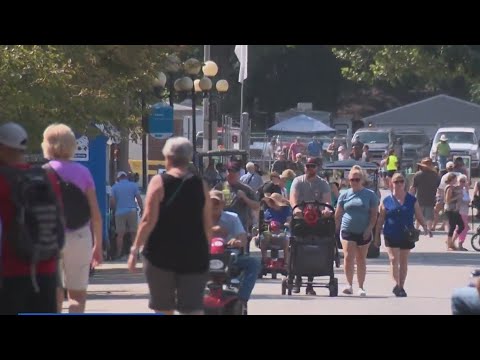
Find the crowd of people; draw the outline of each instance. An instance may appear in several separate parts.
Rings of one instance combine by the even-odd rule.
[[[259,211],[263,212],[264,219],[288,229],[291,219],[302,215],[297,205],[305,201],[315,201],[336,206],[335,213],[326,208],[321,211],[321,217],[334,217],[337,232],[342,244],[346,285],[342,294],[353,295],[355,269],[359,296],[366,297],[367,254],[369,246],[379,246],[382,233],[389,257],[394,296],[405,297],[409,254],[420,237],[413,221],[429,235],[441,221],[443,227],[448,228],[446,243],[448,251],[465,251],[463,245],[468,227],[468,210],[471,200],[468,194],[469,179],[461,159],[446,163],[444,172],[438,172],[429,158],[422,159],[409,189],[404,175],[398,171],[398,158],[392,150],[386,159],[388,183],[391,194],[381,199],[378,193],[368,188],[369,174],[358,164],[345,173],[345,183],[329,183],[322,173],[323,144],[314,138],[306,147],[298,140],[275,155],[278,157],[266,182],[254,163],[243,164],[235,158],[220,168],[209,162],[204,178],[190,169],[193,147],[187,138],[175,137],[167,140],[163,150],[166,172],[152,177],[143,202],[137,185],[129,180],[126,172],[119,172],[112,193],[110,206],[115,209],[117,257],[121,255],[123,236],[129,231],[134,239],[127,260],[129,271],[136,271],[140,252],[143,256],[143,267],[150,294],[149,308],[157,313],[203,315],[203,298],[209,270],[209,240],[220,237],[241,252],[234,263],[242,273],[238,296],[245,309],[263,266],[272,237],[260,240],[261,260],[249,255],[250,241],[259,222]],[[64,124],[53,124],[44,131],[41,147],[47,162],[41,173],[23,160],[29,137],[19,124],[8,123],[0,126],[0,213],[1,265],[0,314],[13,314],[28,312],[61,312],[66,289],[70,313],[81,313],[85,311],[90,268],[103,262],[102,219],[97,201],[93,179],[87,168],[71,160],[75,151],[76,144],[74,132]],[[16,195],[29,193],[18,185],[27,186],[43,202],[27,210]],[[471,308],[472,292],[456,292],[454,303],[458,312],[461,307]],[[356,142],[352,147],[351,158],[358,160],[368,160],[368,147]],[[15,234],[19,213],[26,217],[20,224],[28,228],[34,221],[37,231]],[[285,236],[277,239],[285,254],[285,262],[289,261],[289,238]],[[345,150],[336,144],[327,153],[337,157],[346,156]],[[315,295],[311,278],[307,278],[306,294]],[[53,217],[56,223],[41,227],[40,222]],[[292,292],[300,292],[301,278],[297,278]],[[475,189],[477,196],[480,188],[477,183]],[[141,217],[138,223],[137,206]]]

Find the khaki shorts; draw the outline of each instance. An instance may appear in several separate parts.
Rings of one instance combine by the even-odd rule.
[[[65,289],[83,291],[87,290],[89,279],[90,268],[93,252],[93,240],[90,225],[88,225],[75,231],[69,232],[66,233],[66,239],[64,248],[62,258],[59,262],[59,265],[63,271],[63,279],[60,278],[57,280],[62,281]]]
[[[62,256],[64,255],[62,255],[58,258],[57,267],[57,286],[63,289],[65,286],[64,272],[63,267],[64,267],[63,263],[63,259]]]
[[[127,232],[132,233],[136,233],[138,225],[138,217],[137,212],[136,210],[132,210],[131,212],[125,214],[119,215],[115,215],[115,228],[117,233],[125,233]]]

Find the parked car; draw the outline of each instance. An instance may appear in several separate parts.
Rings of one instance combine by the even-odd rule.
[[[430,157],[436,162],[436,150],[439,140],[442,135],[446,135],[451,151],[451,161],[457,156],[471,156],[471,166],[472,170],[478,170],[480,157],[479,141],[480,137],[478,132],[475,128],[469,127],[447,127],[438,129],[433,141],[430,152]]]
[[[358,140],[364,144],[369,146],[370,161],[379,162],[383,159],[385,152],[392,147],[396,138],[393,129],[389,128],[380,128],[370,127],[368,128],[362,128],[356,131],[352,139],[352,143]]]
[[[423,130],[396,130],[396,136],[401,138],[403,143],[403,148],[402,161],[401,168],[404,169],[410,167],[415,168],[415,164],[420,160],[425,157],[429,156],[431,145],[431,141]]]

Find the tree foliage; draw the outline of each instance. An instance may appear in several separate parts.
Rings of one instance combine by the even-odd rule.
[[[190,46],[180,45],[2,45],[0,49],[0,121],[17,121],[25,126],[31,135],[38,137],[46,126],[53,122],[65,122],[80,132],[87,130],[93,122],[100,123],[108,122],[122,129],[137,129],[140,120],[139,91],[150,94],[152,82],[160,70],[166,55],[173,52],[186,55],[191,51]]]
[[[444,92],[474,101],[480,101],[480,47],[475,45],[355,45],[353,46],[336,46],[332,50],[336,57],[343,62],[342,75],[349,80],[368,85],[384,84],[396,88],[403,88],[419,92]]]

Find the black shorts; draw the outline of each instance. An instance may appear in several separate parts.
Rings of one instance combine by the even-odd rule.
[[[398,171],[396,170],[388,170],[387,173],[387,177],[392,178],[395,173]]]
[[[407,240],[406,239],[402,240],[397,240],[384,236],[385,246],[391,248],[398,248],[402,250],[410,250],[414,248],[415,248],[415,243]]]
[[[37,275],[37,282],[40,290],[37,294],[34,289],[31,277],[29,276],[7,277],[3,279],[3,285],[0,291],[0,315],[15,315],[21,313],[57,313],[57,273],[49,275]]]
[[[341,238],[342,240],[355,242],[358,246],[363,246],[369,244],[371,241],[371,236],[366,240],[363,239],[363,233],[361,234],[357,234],[343,230],[341,232]]]

